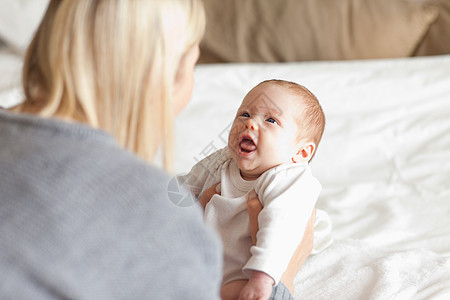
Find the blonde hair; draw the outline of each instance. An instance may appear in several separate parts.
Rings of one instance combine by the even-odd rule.
[[[276,79],[272,79],[261,82],[259,85],[268,84],[274,84],[282,87],[301,100],[301,104],[299,112],[297,116],[297,122],[299,129],[297,139],[299,140],[305,140],[308,142],[314,142],[316,146],[316,150],[322,138],[325,126],[325,115],[317,97],[307,88],[297,83],[289,81]],[[314,156],[315,152],[311,158],[311,160]]]
[[[173,145],[172,138],[173,123],[172,100],[174,83],[180,63],[187,52],[200,41],[204,33],[205,21],[203,5],[199,0],[51,0],[45,15],[27,51],[23,71],[23,87],[26,101],[18,107],[19,111],[33,113],[46,117],[57,117],[86,123],[94,127],[102,129],[114,135],[121,145],[150,162],[153,158],[161,140],[164,167],[171,170]]]

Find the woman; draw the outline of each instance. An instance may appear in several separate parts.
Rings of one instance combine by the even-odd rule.
[[[202,4],[196,0],[169,0],[161,1],[139,0],[51,0],[47,11],[28,49],[23,70],[23,82],[25,101],[12,112],[0,112],[0,270],[0,298],[29,299],[65,298],[74,299],[217,299],[220,292],[221,251],[216,236],[203,225],[201,214],[197,207],[181,208],[174,205],[167,198],[168,175],[150,165],[157,148],[161,144],[165,168],[171,170],[171,142],[173,117],[182,110],[190,99],[193,83],[193,69],[199,54],[198,45],[204,30],[204,16]],[[289,286],[311,247],[311,239],[293,259],[285,280]]]

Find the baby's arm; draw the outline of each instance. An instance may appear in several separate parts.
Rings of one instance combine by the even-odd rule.
[[[302,240],[303,233],[314,209],[314,206],[320,191],[320,184],[312,177],[308,174],[304,174],[305,169],[300,169],[294,168],[295,173],[285,177],[285,174],[269,173],[268,177],[258,182],[255,189],[264,207],[258,217],[258,224],[257,243],[251,249],[251,257],[244,267],[243,272],[249,275],[252,270],[257,270],[262,271],[268,274],[278,283],[289,264],[291,258]]]
[[[310,255],[314,245],[314,235],[316,216],[316,209],[314,209],[310,219],[309,220],[301,242],[298,246],[290,261],[288,266],[281,279],[283,283],[289,290],[293,297],[295,292],[293,283],[295,278],[309,255]],[[252,239],[252,244],[255,245],[257,240],[256,236],[259,228],[258,221],[258,216],[263,207],[256,193],[254,192],[249,195],[247,206],[249,217],[249,228]]]

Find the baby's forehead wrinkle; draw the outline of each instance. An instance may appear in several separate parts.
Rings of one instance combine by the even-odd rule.
[[[253,97],[249,101],[244,107],[247,108],[254,106],[256,107],[258,111],[262,111],[269,112],[276,115],[281,116],[283,113],[282,109],[263,91]]]

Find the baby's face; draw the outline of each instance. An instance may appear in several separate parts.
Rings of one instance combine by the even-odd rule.
[[[296,116],[300,111],[300,101],[282,87],[272,84],[263,84],[252,89],[245,97],[237,113],[231,129],[228,140],[228,147],[233,158],[236,162],[241,172],[242,177],[247,180],[255,179],[267,170],[283,163],[291,163],[294,156],[298,151],[300,145],[297,141],[298,127]]]

